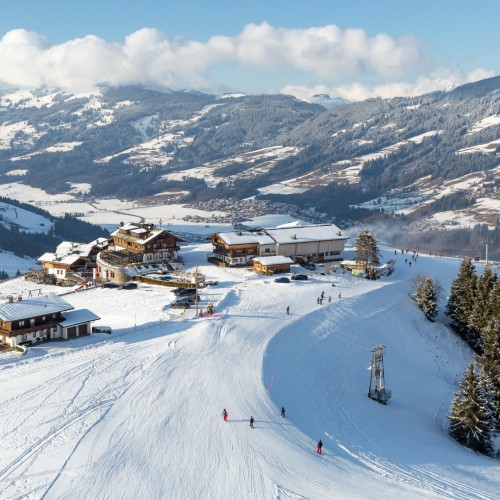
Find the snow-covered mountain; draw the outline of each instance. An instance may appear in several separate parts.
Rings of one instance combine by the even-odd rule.
[[[193,309],[184,311],[168,308],[175,295],[164,288],[140,285],[136,290],[94,288],[64,296],[76,308],[88,308],[101,317],[101,323],[113,327],[112,335],[101,333],[65,342],[52,342],[33,347],[19,360],[0,358],[2,424],[1,428],[0,489],[2,498],[144,498],[347,499],[428,498],[493,499],[499,495],[500,462],[471,452],[446,435],[448,410],[458,382],[473,353],[442,323],[444,316],[431,324],[408,296],[412,277],[419,273],[431,274],[447,289],[458,268],[458,260],[421,255],[411,268],[405,261],[405,255],[386,250],[383,257],[397,259],[394,275],[375,282],[340,273],[309,272],[309,282],[275,283],[273,277],[259,277],[245,270],[219,268],[208,264],[205,257],[211,245],[191,245],[181,249],[187,271],[197,269],[220,285],[200,290],[200,309],[213,304],[217,314],[209,318],[195,317]],[[385,346],[385,381],[393,396],[385,406],[367,398],[372,347]],[[40,285],[16,279],[0,284],[0,296],[40,293]],[[323,292],[333,300],[319,305],[316,298]],[[42,286],[41,293],[61,292],[56,287]],[[324,444],[322,456],[315,452],[319,438]],[[222,408],[228,409],[229,422],[222,422]],[[281,406],[286,407],[286,419],[278,415]],[[255,418],[255,429],[249,429],[249,416]]]
[[[367,219],[371,210],[405,211],[420,221],[433,214],[437,224],[448,226],[481,223],[495,227],[499,210],[500,76],[449,90],[411,98],[375,99],[330,107],[326,96],[319,95],[310,103],[283,95],[252,96],[241,94],[216,96],[195,92],[159,92],[136,87],[107,88],[93,94],[73,95],[60,90],[2,91],[0,98],[0,183],[17,181],[55,193],[77,192],[90,197],[118,196],[132,200],[175,189],[186,191],[185,200],[262,197],[276,199],[283,195],[297,207],[314,209],[339,222]]]

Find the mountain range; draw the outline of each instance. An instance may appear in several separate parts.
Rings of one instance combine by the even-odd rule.
[[[199,202],[212,199],[257,197],[291,204],[342,225],[397,217],[412,229],[458,228],[482,223],[492,230],[498,227],[500,208],[500,76],[452,89],[411,98],[373,99],[355,103],[346,103],[321,95],[305,102],[288,95],[259,95],[229,94],[217,96],[190,91],[161,92],[134,86],[102,89],[96,93],[77,95],[59,89],[5,90],[0,93],[0,183],[21,182],[54,193],[73,192],[84,198],[114,196],[133,199],[171,192],[184,192],[182,201]]]

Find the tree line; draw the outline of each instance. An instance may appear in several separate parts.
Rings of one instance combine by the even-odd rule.
[[[478,275],[474,265],[470,259],[463,259],[458,274],[452,283],[447,306],[447,313],[451,320],[453,329],[468,343],[475,352],[474,356],[465,373],[452,403],[449,417],[450,423],[449,434],[460,443],[484,454],[493,455],[494,451],[492,439],[495,434],[500,432],[500,280],[488,265],[484,270],[482,275]]]

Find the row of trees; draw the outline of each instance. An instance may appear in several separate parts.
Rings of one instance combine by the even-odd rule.
[[[450,414],[450,435],[459,442],[475,450],[488,455],[493,455],[492,436],[500,431],[500,280],[492,271],[490,267],[486,267],[482,275],[478,276],[474,266],[470,259],[465,259],[461,264],[457,277],[453,280],[447,307],[447,311],[452,321],[453,328],[466,340],[476,353],[473,360],[469,365],[452,403]]]

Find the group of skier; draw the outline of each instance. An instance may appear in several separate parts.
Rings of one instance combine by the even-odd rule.
[[[325,293],[323,290],[321,294],[317,299],[317,303],[322,306],[323,300],[325,300]],[[330,303],[332,302],[332,298],[330,294],[328,297],[328,303]],[[340,300],[341,298],[341,291],[338,296]]]
[[[322,454],[322,450],[323,444],[321,440],[320,440],[317,445],[317,452],[318,454]],[[228,413],[226,409],[224,407],[222,414],[223,419],[226,423],[228,420]],[[251,429],[254,429],[254,423],[255,421],[253,416],[251,416],[249,421],[249,425]],[[282,418],[286,418],[285,414],[285,410],[284,406],[282,406],[280,411],[280,415]]]

